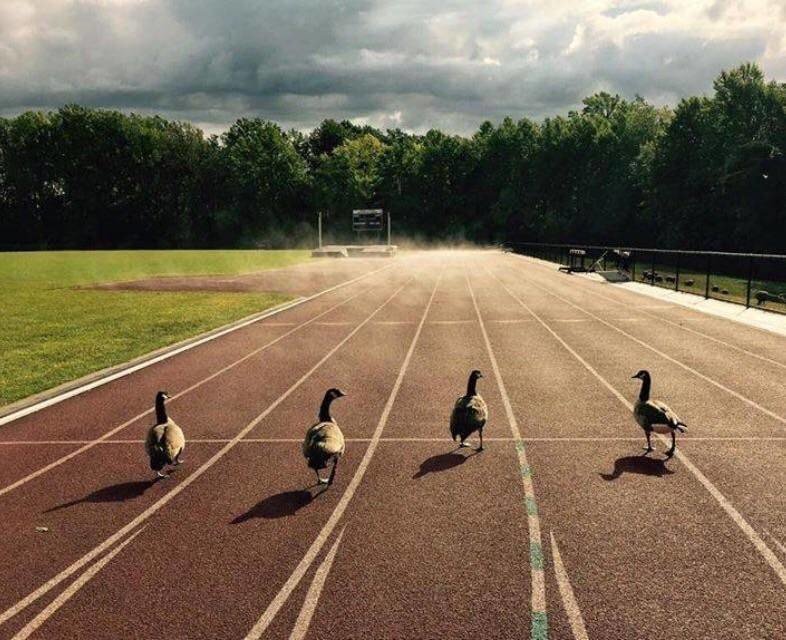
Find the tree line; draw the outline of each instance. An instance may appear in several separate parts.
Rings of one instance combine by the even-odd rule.
[[[288,131],[264,119],[239,119],[223,136],[207,136],[189,123],[71,105],[52,112],[30,112],[0,120],[0,247],[7,249],[282,246],[313,242],[315,213],[322,210],[326,227],[336,239],[351,239],[351,208],[381,207],[392,212],[396,234],[431,240],[464,239],[481,243],[514,240],[773,252],[786,252],[786,85],[767,81],[757,65],[745,64],[717,76],[712,96],[684,98],[673,110],[601,92],[583,100],[583,109],[537,122],[525,119],[483,123],[470,138],[430,130],[424,136],[327,119],[311,132]]]

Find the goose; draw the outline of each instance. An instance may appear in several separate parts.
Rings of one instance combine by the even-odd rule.
[[[633,409],[634,416],[638,424],[644,429],[647,440],[647,447],[644,455],[654,450],[651,444],[651,433],[671,433],[672,445],[666,454],[668,459],[673,456],[676,445],[675,432],[678,430],[682,432],[686,431],[686,426],[674,412],[663,402],[650,400],[651,377],[648,371],[642,369],[631,378],[642,380],[641,391]]]
[[[302,447],[302,453],[307,460],[309,468],[314,469],[317,476],[317,483],[331,485],[334,480],[338,461],[345,451],[345,439],[341,430],[331,415],[330,410],[331,403],[337,398],[346,397],[345,393],[336,388],[331,388],[326,392],[319,409],[318,422],[308,429]],[[328,479],[323,479],[319,473],[319,469],[324,469],[332,459],[332,469]]]
[[[470,374],[468,381],[466,395],[458,397],[453,409],[450,420],[450,432],[453,440],[460,439],[460,447],[470,446],[465,443],[466,438],[476,431],[480,434],[480,444],[476,451],[483,451],[483,430],[488,418],[488,408],[486,403],[477,392],[477,381],[484,376],[479,370],[473,370]]]
[[[160,471],[167,465],[180,465],[183,461],[180,457],[185,446],[185,438],[182,430],[166,413],[165,402],[169,397],[165,391],[159,391],[156,395],[155,401],[156,421],[149,431],[145,443],[145,447],[150,460],[150,468],[155,471],[158,478],[169,477]]]

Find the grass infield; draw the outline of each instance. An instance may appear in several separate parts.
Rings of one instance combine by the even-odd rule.
[[[76,286],[165,275],[210,274],[235,274],[289,266],[309,259],[309,251],[121,251],[0,253],[0,308],[3,312],[0,327],[0,406],[214,328],[289,300],[289,296],[273,293],[157,292],[113,291],[80,289]]]

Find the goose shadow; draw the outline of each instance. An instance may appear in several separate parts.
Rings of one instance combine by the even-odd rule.
[[[246,512],[233,519],[230,524],[239,524],[255,518],[276,519],[294,515],[301,509],[309,505],[325,491],[325,489],[319,489],[315,492],[301,489],[283,492],[269,496],[259,502]]]
[[[421,463],[418,471],[413,475],[413,479],[418,479],[430,473],[437,473],[449,470],[462,464],[479,452],[475,451],[469,455],[464,455],[458,452],[461,450],[454,450],[449,452],[435,455],[428,458]]]
[[[88,503],[101,503],[122,502],[140,497],[152,486],[157,482],[154,478],[150,480],[120,483],[101,488],[81,498],[65,503],[58,505],[44,511],[44,513],[48,513],[71,507],[79,504]]]
[[[658,477],[662,477],[675,473],[665,465],[666,460],[653,458],[641,455],[634,456],[624,456],[616,459],[614,463],[614,468],[612,473],[602,473],[598,474],[606,481],[612,481],[617,479],[625,473],[630,473],[634,474]]]

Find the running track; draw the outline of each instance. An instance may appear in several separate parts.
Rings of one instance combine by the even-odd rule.
[[[564,276],[543,263],[497,252],[436,252],[400,256],[393,264],[321,297],[0,427],[0,638],[424,638],[771,639],[786,638],[786,339],[577,277]],[[349,393],[333,407],[349,443],[334,486],[318,495],[298,447],[326,388],[332,385]],[[645,442],[628,409],[639,388],[630,376],[642,367],[652,371],[654,396],[666,400],[689,424],[675,458],[663,464],[663,441],[648,459],[639,457]],[[142,447],[153,395],[160,387],[177,396],[168,407],[189,438],[184,463],[169,480],[152,483]],[[447,436],[447,416],[472,367],[485,372],[480,388],[491,411],[485,452],[455,451]]]

